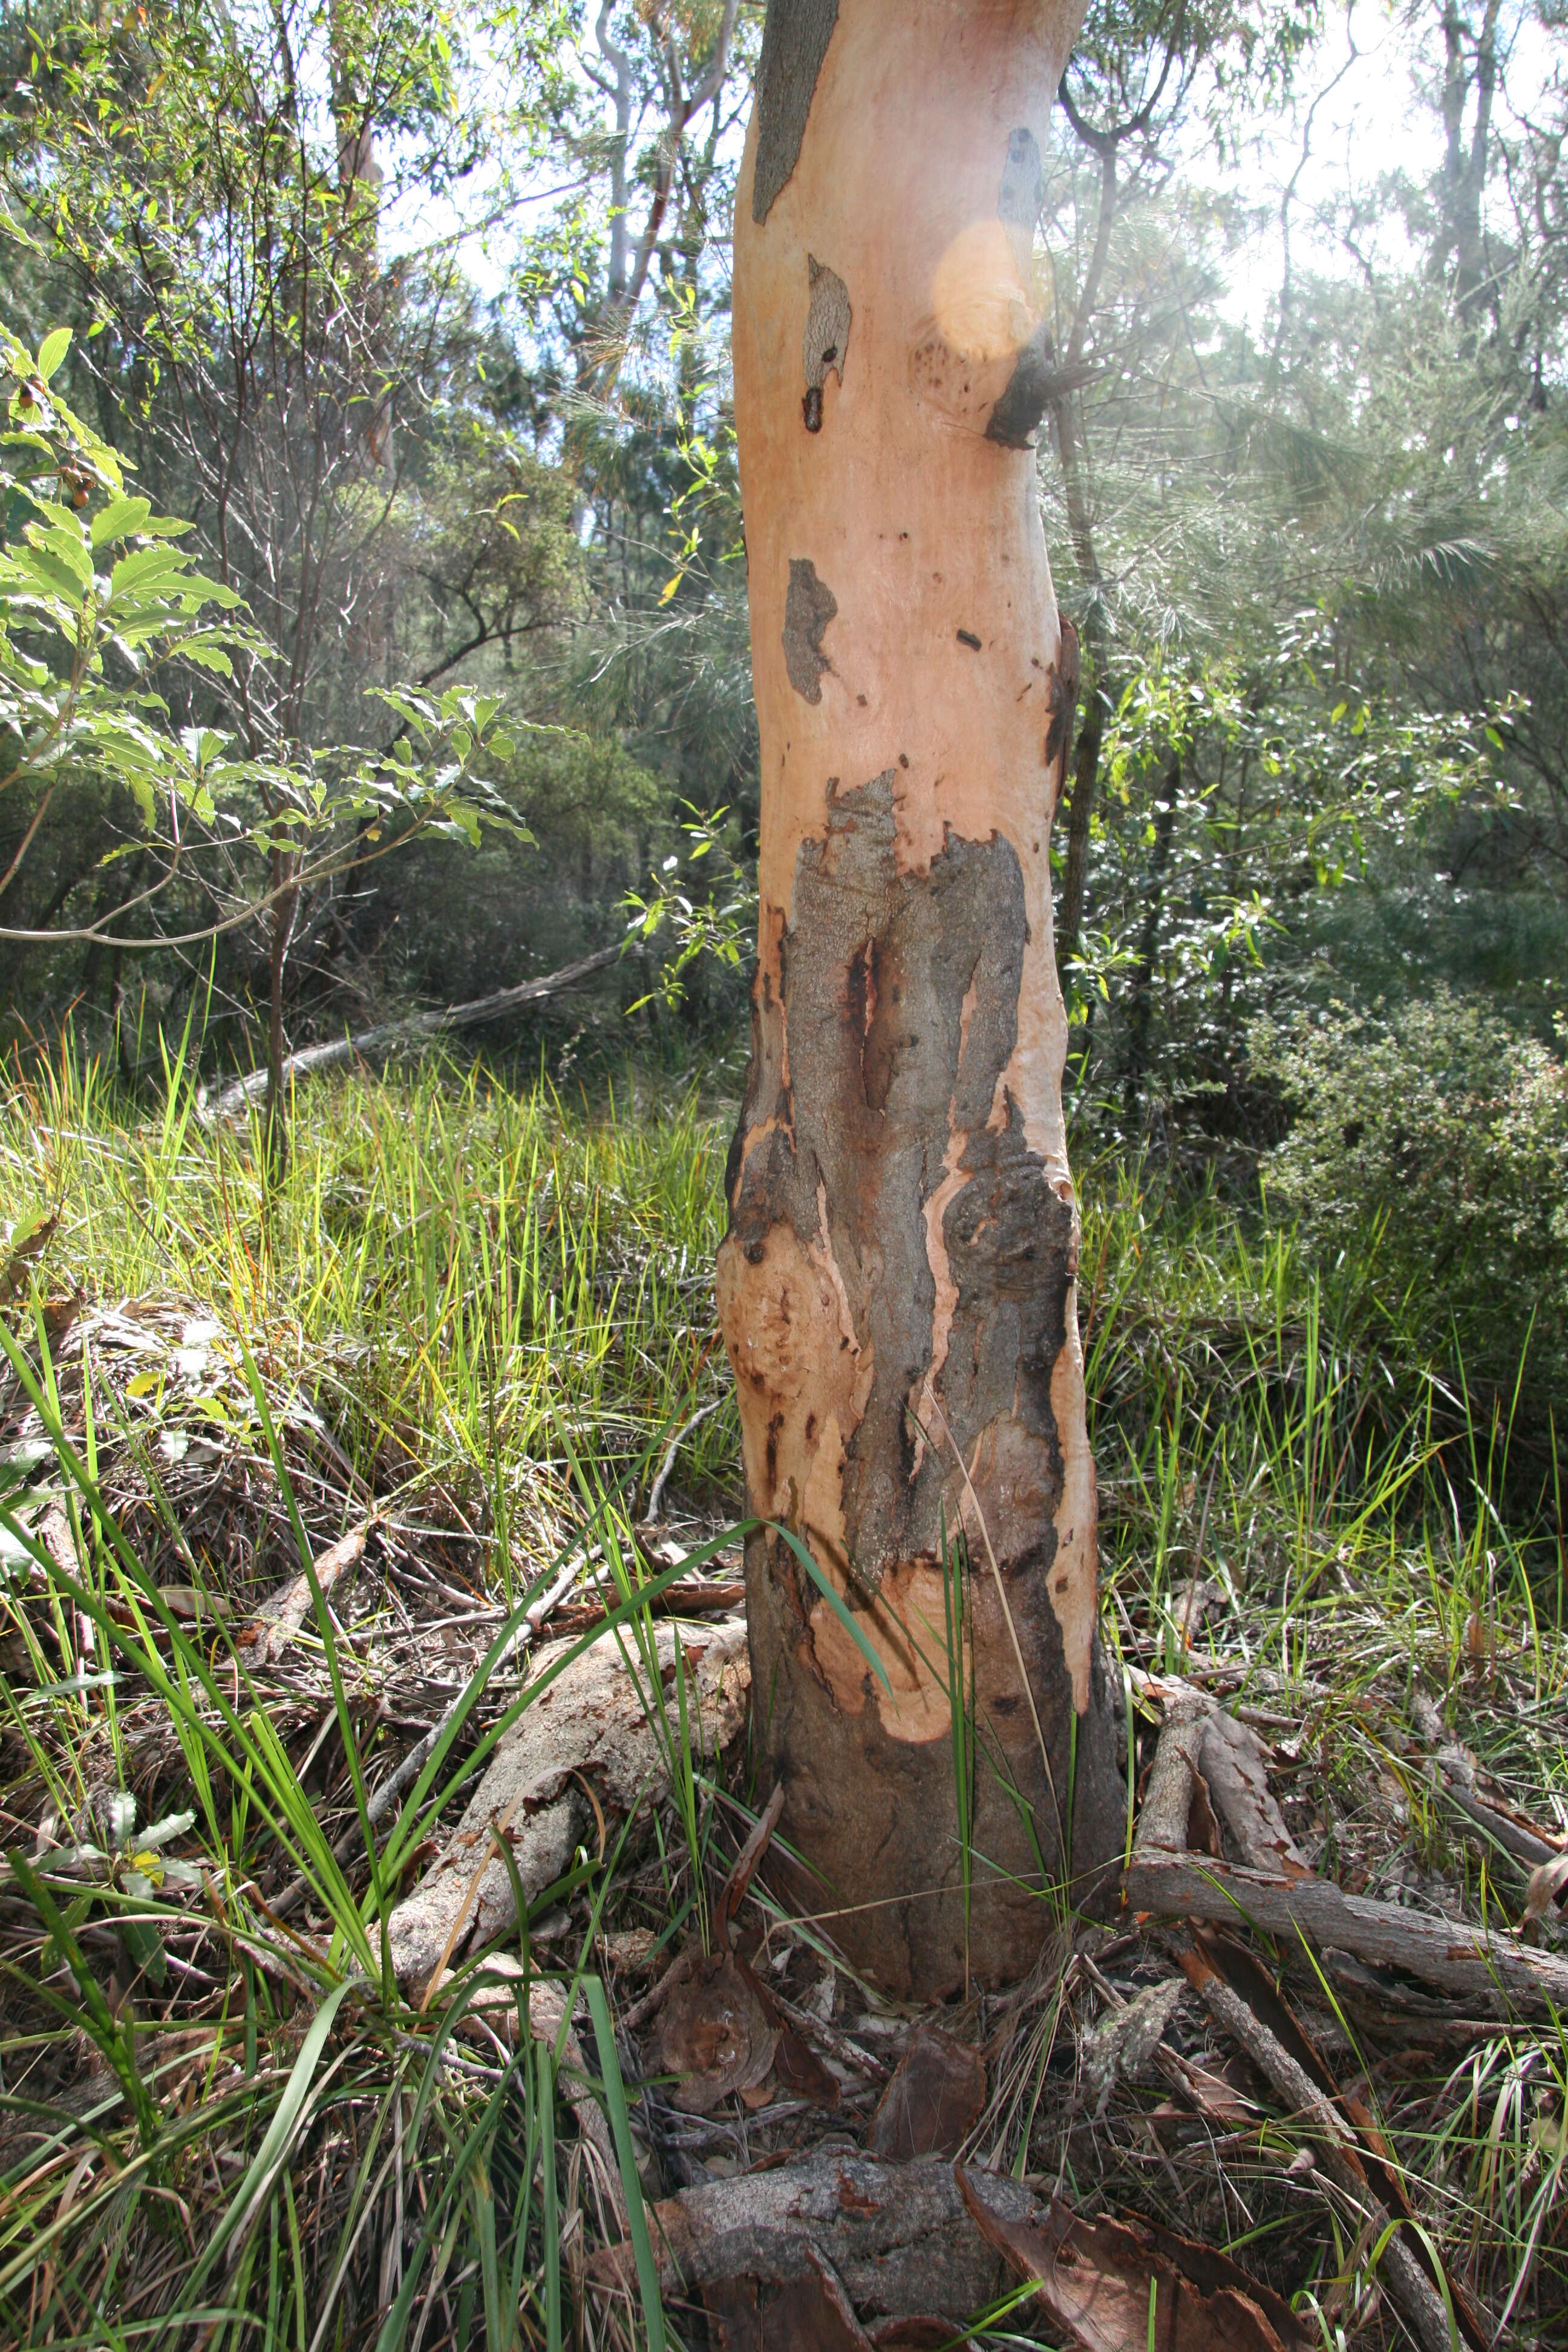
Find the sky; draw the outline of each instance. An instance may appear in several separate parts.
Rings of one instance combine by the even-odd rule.
[[[1359,267],[1338,230],[1352,201],[1369,216],[1357,234],[1357,247],[1371,264],[1394,271],[1409,262],[1411,251],[1397,210],[1378,203],[1379,184],[1392,173],[1422,180],[1440,163],[1444,135],[1436,110],[1419,97],[1422,80],[1436,81],[1443,60],[1434,8],[1396,11],[1363,1],[1332,13],[1293,109],[1258,126],[1253,153],[1239,174],[1214,173],[1215,184],[1237,187],[1268,215],[1239,260],[1226,308],[1259,333],[1280,284],[1283,253],[1279,206],[1294,178],[1290,225],[1292,268],[1334,274]],[[1520,114],[1539,106],[1553,73],[1553,48],[1533,9],[1513,0],[1502,12],[1503,71],[1493,115],[1494,129],[1507,134],[1520,127]],[[1202,172],[1204,160],[1194,153],[1191,167]]]
[[[1184,163],[1188,173],[1243,199],[1258,215],[1254,236],[1237,250],[1226,310],[1261,335],[1279,287],[1283,257],[1280,205],[1293,181],[1289,207],[1292,267],[1299,271],[1349,272],[1360,266],[1339,232],[1351,199],[1362,214],[1357,249],[1374,266],[1396,270],[1410,256],[1397,209],[1378,203],[1379,185],[1391,172],[1424,178],[1439,163],[1443,133],[1436,111],[1419,101],[1418,82],[1440,71],[1441,55],[1433,6],[1393,10],[1375,0],[1354,0],[1352,6],[1332,8],[1291,108],[1256,123],[1240,163],[1220,164],[1192,133]],[[468,278],[486,299],[502,296],[521,236],[560,196],[564,172],[548,166],[504,218],[479,230],[468,226],[489,215],[498,192],[495,178],[475,173],[453,197],[432,198],[412,189],[397,199],[383,220],[387,252],[428,250],[433,242],[454,240]],[[1510,0],[1503,16],[1505,63],[1493,121],[1505,133],[1542,98],[1553,72],[1552,40],[1525,0]]]

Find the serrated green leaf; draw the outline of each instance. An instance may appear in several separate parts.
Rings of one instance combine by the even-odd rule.
[[[66,606],[73,621],[83,606],[84,582],[79,574],[45,547],[30,544],[12,549],[6,560],[5,570],[18,576],[17,583],[24,591],[30,586],[52,604],[58,602]]]
[[[116,601],[127,595],[132,588],[146,589],[155,582],[163,582],[186,571],[187,560],[180,551],[168,546],[160,544],[135,551],[117,561],[110,576],[110,599]]]
[[[141,532],[152,513],[147,499],[132,497],[114,499],[95,517],[90,527],[90,543],[95,550],[121,538]]]
[[[89,553],[79,530],[51,525],[39,532],[34,543],[63,563],[83,587],[89,586],[92,578],[92,566]]]
[[[38,373],[45,382],[48,383],[63,362],[71,344],[73,331],[68,326],[54,329],[46,338],[39,348],[37,363]]]

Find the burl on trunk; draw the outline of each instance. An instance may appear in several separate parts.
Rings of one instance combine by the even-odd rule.
[[[1077,1220],[1059,1097],[1067,1032],[1053,955],[1048,831],[1070,740],[1077,647],[1058,621],[1039,516],[1033,439],[1052,364],[1033,251],[1048,118],[1081,0],[772,0],[740,185],[734,246],[734,372],[762,767],[761,917],[751,1076],[727,1174],[731,1223],[718,1262],[721,1318],[738,1387],[750,1508],[795,1532],[883,1664],[887,1685],[781,1536],[753,1535],[746,1561],[755,1739],[787,1795],[780,1834],[809,1864],[792,1890],[884,1988],[925,1998],[1025,1973],[1052,1921],[1053,1889],[1083,1885],[1119,1850],[1122,1821],[1112,1702],[1096,1630],[1096,1507],[1076,1312]],[[952,1690],[962,1690],[973,1754],[968,1906],[952,1739]],[[962,1672],[948,1673],[955,1555],[965,1604]]]

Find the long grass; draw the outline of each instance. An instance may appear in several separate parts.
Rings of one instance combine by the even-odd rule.
[[[443,1066],[302,1090],[283,1184],[265,1182],[259,1135],[210,1125],[177,1048],[157,1103],[129,1104],[99,1068],[66,1058],[14,1075],[0,1099],[0,1274],[9,1329],[0,1386],[25,1436],[0,1468],[5,1878],[0,1882],[0,2330],[19,2346],[190,2340],[273,2348],[560,2346],[583,2326],[585,2252],[638,2221],[652,2109],[620,2076],[613,2010],[597,1980],[611,1920],[698,1931],[742,1815],[695,1752],[681,1674],[662,1700],[649,1612],[668,1580],[633,1535],[672,1436],[671,1511],[701,1562],[740,1512],[736,1432],[710,1297],[730,1117],[698,1093],[626,1084],[595,1106]],[[1291,1720],[1304,1765],[1298,1833],[1373,1893],[1416,1874],[1427,1898],[1510,1913],[1519,1887],[1443,1805],[1397,1732],[1419,1690],[1526,1811],[1568,1827],[1568,1763],[1555,1737],[1568,1678],[1558,1557],[1502,1508],[1508,1415],[1466,1416],[1462,1370],[1440,1379],[1401,1349],[1374,1261],[1314,1267],[1292,1235],[1121,1167],[1088,1172],[1080,1301],[1102,1501],[1103,1633],[1125,1674],[1213,1670],[1241,1704]],[[382,1927],[407,1871],[519,1710],[532,1703],[527,1610],[565,1580],[595,1585],[658,1716],[668,1789],[645,1833],[613,1835],[519,1920],[508,1973],[481,1954],[412,2012],[391,1982]],[[1458,2071],[1446,2061],[1384,2079],[1384,2111],[1433,2228],[1484,2302],[1539,2328],[1568,2302],[1560,2206],[1568,2066],[1553,2036],[1498,2032]],[[252,1675],[226,1621],[372,1517],[402,1563],[360,1621],[315,1592],[290,1681]],[[1058,1982],[992,2149],[1017,2169],[1082,2165],[1047,2073],[1071,2035]],[[438,1736],[390,1811],[370,1818],[390,1765],[387,1690],[413,1688]],[[594,2035],[533,2042],[527,1989],[542,1976],[587,2000]],[[665,2326],[640,2258],[641,2300],[605,2324],[656,2343]],[[1159,2200],[1112,2134],[1105,2166],[1122,2196]],[[570,2096],[601,2102],[607,2139],[563,2130]],[[1284,2263],[1301,2234],[1283,2208],[1258,2230]],[[424,1597],[410,1635],[397,1630],[398,1581]],[[273,1909],[285,1884],[303,1885],[301,1910]],[[1129,1722],[1129,1806],[1142,1752]]]
[[[630,1084],[595,1116],[562,1101],[546,1083],[519,1091],[427,1063],[413,1078],[310,1087],[299,1096],[286,1182],[268,1188],[256,1134],[202,1123],[198,1091],[174,1055],[162,1108],[132,1118],[99,1064],[78,1065],[68,1054],[59,1064],[37,1066],[0,1102],[0,1211],[18,1235],[41,1218],[59,1219],[42,1269],[62,1285],[85,1276],[99,1297],[157,1295],[197,1303],[266,1348],[271,1370],[300,1381],[359,1471],[411,1499],[436,1486],[489,1512],[498,1543],[514,1512],[533,1513],[566,1463],[568,1438],[584,1458],[631,1469],[656,1438],[725,1391],[723,1358],[711,1314],[711,1264],[721,1230],[720,1181],[728,1138],[689,1088],[649,1102]],[[733,1481],[736,1426],[727,1407],[695,1431],[679,1465],[684,1482]]]

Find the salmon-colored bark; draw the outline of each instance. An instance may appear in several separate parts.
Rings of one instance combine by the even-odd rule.
[[[1049,1923],[1048,1885],[1103,1865],[1120,1836],[1113,1722],[1096,1629],[1095,1501],[1076,1311],[1077,1219],[1060,1110],[1066,1027],[1052,946],[1049,828],[1070,740],[1077,648],[1059,628],[1038,508],[1032,433],[1050,388],[1034,235],[1050,112],[1080,0],[773,0],[739,194],[734,267],[734,372],[762,767],[761,913],[752,1074],[730,1171],[731,1227],[719,1257],[720,1313],[739,1389],[750,1507],[794,1529],[883,1664],[887,1683],[779,1536],[753,1538],[747,1564],[757,1739],[787,1792],[782,1833],[816,1874],[801,1891],[852,1956],[892,1990],[926,1995],[1024,1972]],[[966,1558],[964,1687],[975,1740],[972,1895],[965,1912],[947,1651],[953,1556]]]

